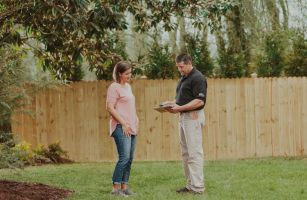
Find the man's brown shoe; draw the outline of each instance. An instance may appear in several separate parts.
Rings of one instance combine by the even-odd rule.
[[[192,191],[185,187],[177,190],[175,191],[178,193],[188,193]]]
[[[189,189],[185,187],[177,190],[176,191],[177,193],[181,193],[181,194],[185,193],[196,194],[201,194],[204,192],[197,192]]]

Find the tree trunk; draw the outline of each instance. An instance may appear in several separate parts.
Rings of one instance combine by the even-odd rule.
[[[170,40],[169,41],[170,47],[172,48],[172,52],[176,54],[178,53],[177,40],[177,35],[178,23],[175,28],[175,29],[170,32],[168,32]]]
[[[270,16],[270,20],[273,32],[274,31],[280,29],[279,11],[279,9],[277,8],[276,1],[274,0],[264,0],[266,6],[269,14]]]
[[[11,133],[12,131],[11,124],[3,124],[5,125],[0,125],[0,133]]]
[[[178,20],[179,22],[179,34],[180,32],[179,41],[179,51],[184,51],[185,47],[185,38],[184,38],[186,34],[185,25],[185,21],[184,17],[182,17],[180,16]]]
[[[286,5],[288,4],[284,2],[286,1],[284,0],[279,0],[280,5],[282,9],[283,15],[283,20],[284,18],[283,25],[284,29],[287,30],[288,28],[289,17],[288,16],[288,9]]]
[[[246,38],[244,33],[244,29],[241,22],[241,15],[239,7],[236,6],[233,10],[234,11],[229,12],[227,16],[227,33],[229,40],[229,44],[231,48],[232,48],[234,52],[238,52],[245,51],[247,47],[246,46]]]
[[[135,32],[133,28],[134,26],[135,21],[133,17],[130,18],[131,22],[131,34],[128,34],[128,36],[126,39],[127,43],[127,52],[129,56],[133,61],[137,61],[142,57],[148,53],[147,38],[147,37],[146,33],[141,33]]]
[[[226,43],[222,33],[221,29],[216,29],[218,30],[214,31],[214,35],[216,39],[217,47],[218,54],[221,54],[221,52],[226,52]],[[221,20],[220,19],[217,23],[221,24]]]

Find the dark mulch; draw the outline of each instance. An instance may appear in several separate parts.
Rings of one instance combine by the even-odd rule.
[[[69,190],[61,189],[38,183],[28,183],[20,182],[5,180],[0,180],[0,200],[62,200],[70,196],[73,192]]]

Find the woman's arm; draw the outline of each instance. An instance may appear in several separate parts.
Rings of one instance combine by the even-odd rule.
[[[107,111],[111,114],[113,118],[121,124],[123,129],[124,135],[128,136],[131,135],[132,130],[130,126],[120,115],[115,109],[115,103],[107,103]]]

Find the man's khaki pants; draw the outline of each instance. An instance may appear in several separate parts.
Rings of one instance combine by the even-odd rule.
[[[205,188],[204,187],[203,161],[203,157],[202,134],[202,127],[205,122],[204,110],[200,110],[198,111],[193,111],[182,113],[180,113],[179,121],[180,139],[183,163],[185,174],[187,181],[187,188],[196,192],[203,192]]]

